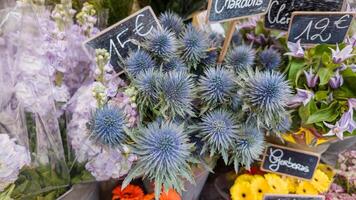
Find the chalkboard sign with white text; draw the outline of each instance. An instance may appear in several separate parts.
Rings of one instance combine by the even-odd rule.
[[[303,151],[296,150],[274,145],[271,145],[266,149],[263,161],[261,166],[261,170],[275,173],[309,180],[313,178],[314,172],[319,162],[319,156],[315,154]]]
[[[267,11],[269,6],[270,0],[209,0],[208,7],[208,21],[211,22],[219,22],[231,20],[240,18],[253,15],[258,15],[265,14]]]
[[[293,194],[287,195],[269,194],[265,194],[263,200],[324,200],[325,198],[324,196],[320,195],[297,195]]]
[[[345,0],[271,0],[271,4],[270,8],[265,16],[265,28],[276,29],[287,31],[289,27],[290,19],[291,21],[292,12],[297,11],[341,11]]]
[[[110,27],[104,30],[97,35],[91,38],[84,42],[86,47],[90,47],[94,49],[102,48],[107,50],[110,54],[110,63],[114,68],[116,72],[122,71],[120,64],[128,55],[130,51],[133,51],[139,48],[138,43],[143,41],[148,34],[155,28],[160,26],[158,20],[150,6],[144,8],[126,18]]]
[[[341,12],[294,12],[293,14],[288,36],[288,41],[292,42],[296,42],[300,39],[302,44],[324,44],[322,43],[330,44],[334,44],[339,43],[343,41],[350,27],[353,16],[351,13]]]

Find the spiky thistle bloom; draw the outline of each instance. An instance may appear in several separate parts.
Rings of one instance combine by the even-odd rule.
[[[120,147],[126,139],[125,126],[125,116],[123,112],[118,107],[111,105],[105,105],[104,107],[98,108],[94,114],[90,123],[91,137],[100,143],[106,145],[110,147]]]
[[[162,65],[162,70],[163,72],[167,72],[175,70],[179,71],[183,70],[187,70],[187,68],[183,60],[177,57],[174,57],[172,58],[167,62]]]
[[[162,29],[154,29],[148,36],[146,40],[147,49],[151,52],[156,56],[163,59],[168,59],[176,55],[177,47],[177,41],[174,34],[166,29],[160,30]]]
[[[279,122],[281,117],[286,114],[285,108],[289,99],[291,95],[291,90],[288,81],[284,80],[284,76],[278,72],[272,71],[267,71],[263,72],[248,70],[247,72],[241,73],[239,77],[240,79],[237,83],[239,84],[241,91],[242,97],[246,105],[250,108],[252,115],[257,118],[257,125],[259,126],[263,125],[269,127],[267,126],[272,126]]]
[[[217,50],[210,50],[212,51],[208,51],[206,57],[201,60],[201,63],[207,67],[211,67],[216,66],[218,57],[218,53]]]
[[[231,72],[228,70],[224,68],[220,67],[215,67],[217,68],[207,68],[204,74],[199,80],[199,85],[198,89],[201,93],[201,97],[205,103],[212,105],[218,103],[223,103],[227,101],[233,94],[235,89],[234,78]]]
[[[182,36],[181,42],[182,50],[182,58],[192,66],[196,66],[201,60],[202,59],[206,57],[206,52],[209,46],[207,35],[203,32],[199,30],[198,30],[190,24],[191,25],[188,25],[185,31]]]
[[[163,76],[159,81],[158,86],[161,99],[161,110],[164,115],[167,114],[170,116],[178,115],[184,118],[186,114],[193,115],[192,103],[194,96],[194,84],[192,79],[190,75],[184,71],[172,71],[163,75]]]
[[[214,156],[214,155],[218,154],[222,155],[222,156],[226,164],[228,161],[228,155],[229,151],[232,147],[236,138],[238,131],[238,127],[232,113],[221,109],[210,112],[202,117],[202,121],[199,126],[200,131],[199,136],[202,140],[204,144],[202,151],[202,153],[210,150],[210,157]]]
[[[246,169],[250,169],[250,165],[254,162],[253,161],[257,160],[262,153],[263,153],[264,147],[264,135],[256,128],[255,128],[247,126],[241,129],[237,140],[233,149],[234,149],[233,156],[234,167],[236,172],[238,172],[239,166],[240,165],[244,166]]]
[[[144,70],[145,70],[156,67],[155,66],[155,62],[147,52],[142,50],[138,50],[134,52],[131,52],[129,56],[126,60],[126,68],[129,74],[134,77]]]
[[[183,124],[179,126],[171,122],[154,122],[145,127],[139,128],[137,132],[131,135],[131,137],[135,144],[132,148],[132,150],[138,157],[136,164],[128,174],[123,183],[123,187],[127,186],[132,179],[139,176],[143,176],[154,182],[155,180],[155,194],[157,200],[163,186],[165,189],[172,188],[181,193],[184,183],[184,179],[194,183],[192,172],[189,165],[192,160],[193,143],[190,145],[188,135],[185,133]]]
[[[138,74],[136,78],[133,80],[133,84],[137,89],[137,105],[144,106],[151,106],[157,103],[158,103],[158,96],[157,85],[158,81],[161,77],[161,73],[157,72],[153,69],[148,69]]]
[[[185,24],[183,23],[183,19],[178,15],[177,14],[172,12],[173,11],[167,11],[160,15],[159,20],[160,21],[163,28],[167,29],[173,32],[177,36],[179,36],[181,34],[185,27]]]
[[[249,68],[254,64],[255,56],[255,52],[251,47],[243,45],[239,46],[237,46],[232,49],[227,56],[226,61],[226,63],[227,65],[235,70],[235,72],[240,72],[241,70],[245,70]]]
[[[260,60],[260,62],[264,68],[268,70],[271,70],[275,69],[279,67],[281,63],[281,57],[280,52],[279,54],[276,50],[269,48],[271,49],[267,49],[261,52],[259,56]]]

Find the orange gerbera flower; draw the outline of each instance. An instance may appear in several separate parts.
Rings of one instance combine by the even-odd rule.
[[[173,189],[169,189],[167,193],[163,192],[162,192],[160,196],[160,200],[181,200],[181,198],[179,194],[174,190]]]
[[[160,195],[160,199],[158,200],[181,200],[181,197],[180,196],[175,190],[171,189],[166,193],[163,191]],[[154,200],[154,194],[152,193],[153,194],[149,194],[145,196],[143,200]]]
[[[113,195],[112,200],[142,200],[144,197],[144,193],[142,189],[138,186],[133,185],[129,184],[125,189],[121,190],[121,186],[118,186],[112,191]]]

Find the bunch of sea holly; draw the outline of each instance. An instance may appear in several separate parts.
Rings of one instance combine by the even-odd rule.
[[[222,43],[222,36],[207,30],[201,30],[189,24],[184,24],[182,19],[174,13],[166,12],[159,18],[163,28],[153,30],[138,50],[131,52],[123,67],[130,82],[128,88],[134,92],[140,116],[138,128],[130,133],[132,151],[139,157],[136,164],[130,171],[123,185],[127,185],[134,177],[142,176],[155,182],[155,193],[157,198],[162,188],[168,189],[173,188],[180,192],[184,189],[184,180],[194,182],[191,166],[206,157],[215,158],[221,156],[226,164],[233,163],[237,172],[240,165],[249,168],[252,162],[260,157],[264,147],[264,133],[273,130],[282,131],[289,128],[290,118],[285,108],[286,104],[291,92],[288,83],[282,74],[278,72],[278,68],[281,63],[281,56],[277,51],[271,48],[267,48],[258,53],[248,45],[232,46],[227,57],[223,63],[218,64],[217,59]],[[258,55],[260,62],[255,62]]]

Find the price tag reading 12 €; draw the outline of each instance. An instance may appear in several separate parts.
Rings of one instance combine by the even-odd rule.
[[[138,43],[142,42],[153,29],[157,27],[161,28],[157,19],[151,7],[148,6],[129,16],[121,21],[102,31],[97,35],[91,38],[84,42],[85,47],[90,48],[97,49],[102,48],[107,50],[110,54],[110,63],[114,68],[116,72],[121,72],[122,69],[119,63],[123,61],[128,56],[130,51],[133,51],[139,48]]]
[[[292,15],[292,20],[289,28],[288,37],[288,41],[296,43],[300,39],[302,44],[334,44],[338,43],[343,42],[352,22],[353,18],[353,13],[347,12],[294,12]]]

